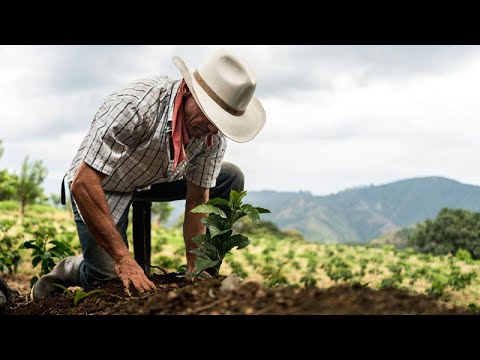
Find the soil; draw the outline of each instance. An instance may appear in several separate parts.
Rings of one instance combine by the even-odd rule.
[[[32,303],[26,294],[20,291],[7,313],[15,315],[85,315],[89,314],[102,315],[127,314],[158,315],[163,314],[173,315],[214,314],[258,315],[263,314],[287,315],[340,314],[356,315],[377,314],[472,314],[465,309],[441,303],[424,295],[414,295],[395,289],[379,291],[361,287],[338,286],[325,289],[315,288],[282,287],[266,288],[255,282],[243,282],[234,290],[224,290],[220,287],[225,277],[200,280],[192,283],[171,273],[164,275],[153,275],[151,278],[158,287],[155,291],[143,294],[134,293],[130,296],[125,293],[120,282],[116,280],[95,288],[105,291],[87,297],[74,306],[72,297],[65,293],[60,293],[39,303]],[[11,277],[5,279],[11,288],[15,285],[15,279]]]

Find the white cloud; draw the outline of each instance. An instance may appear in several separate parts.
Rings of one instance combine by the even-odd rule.
[[[480,47],[436,47],[230,46],[226,46],[252,64],[257,74],[259,95],[267,111],[267,123],[262,131],[251,143],[243,144],[229,143],[226,159],[239,165],[246,172],[247,188],[251,190],[272,189],[288,191],[309,190],[317,194],[326,194],[359,185],[377,184],[415,176],[441,175],[480,185],[480,171],[476,165],[480,146],[478,142],[480,105],[476,98],[480,90]],[[5,155],[0,161],[0,167],[18,171],[23,158],[27,155],[32,159],[43,159],[50,171],[46,184],[47,192],[58,191],[58,185],[104,97],[118,87],[138,77],[163,73],[176,77],[180,75],[170,59],[174,55],[182,56],[192,68],[203,61],[212,49],[221,46],[143,46],[121,47],[5,46],[0,49],[0,139],[4,139]]]

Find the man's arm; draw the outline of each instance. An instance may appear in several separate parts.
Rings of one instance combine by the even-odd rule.
[[[113,221],[101,183],[106,175],[94,169],[83,161],[79,168],[71,187],[72,195],[76,203],[84,221],[89,231],[93,237],[105,250],[110,255],[114,261],[117,274],[125,287],[128,289],[130,282],[140,292],[147,291],[155,288],[155,285],[146,276],[141,268],[131,256],[124,242]]]
[[[195,265],[196,255],[188,253],[198,246],[191,240],[196,236],[206,233],[206,227],[201,223],[201,219],[206,216],[203,214],[191,213],[191,210],[195,207],[206,203],[209,199],[209,188],[200,187],[189,181],[187,181],[187,190],[186,201],[185,216],[183,230],[186,251],[187,267],[187,274],[195,270]]]

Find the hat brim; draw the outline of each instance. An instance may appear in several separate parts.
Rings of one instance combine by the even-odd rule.
[[[195,79],[192,72],[190,72],[184,61],[176,55],[172,60],[181,73],[190,91],[203,112],[214,125],[227,137],[236,142],[243,143],[252,140],[261,130],[264,126],[266,118],[265,110],[259,100],[255,97],[252,98],[244,114],[240,116],[236,116],[232,115],[219,106],[202,88]]]

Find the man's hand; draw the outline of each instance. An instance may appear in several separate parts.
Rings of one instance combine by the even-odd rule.
[[[142,269],[138,264],[131,256],[130,254],[126,254],[119,260],[115,262],[115,270],[118,276],[126,289],[129,289],[130,282],[134,286],[136,290],[142,293],[145,291],[154,290],[156,287],[153,282],[148,279]]]

